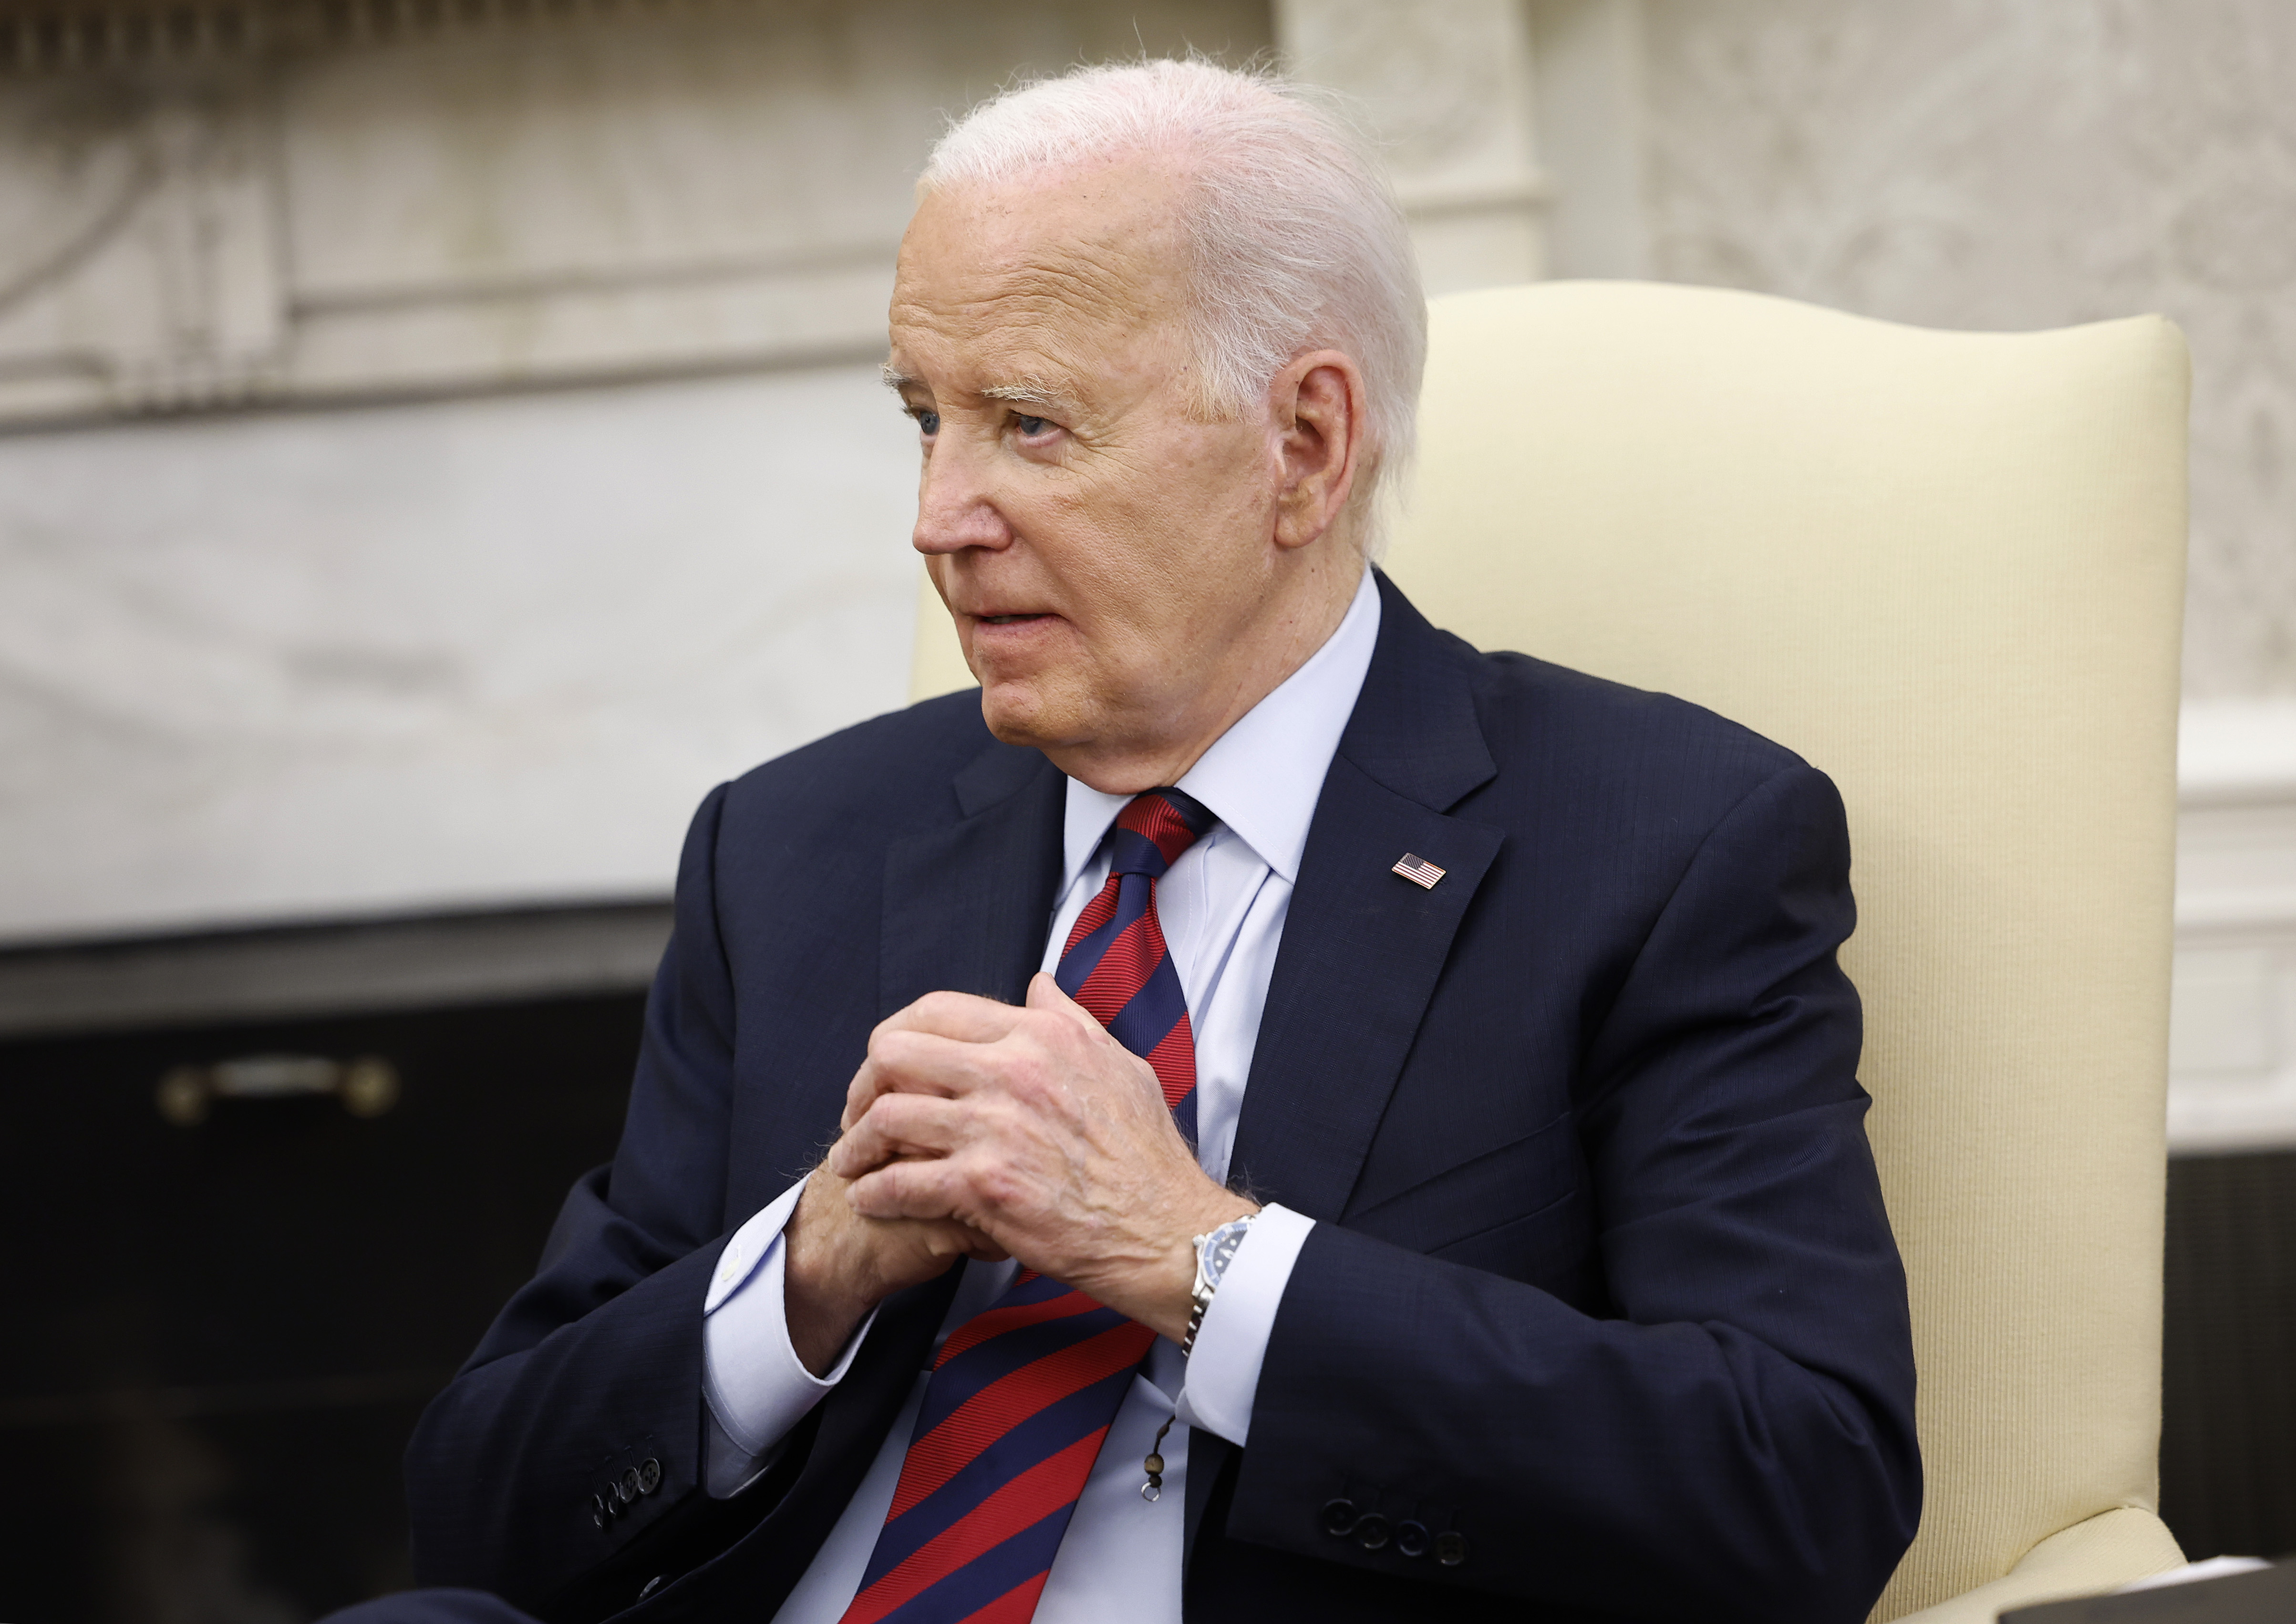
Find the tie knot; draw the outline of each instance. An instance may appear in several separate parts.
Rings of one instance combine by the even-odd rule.
[[[1175,860],[1217,822],[1207,808],[1175,788],[1158,788],[1138,794],[1119,815],[1110,833],[1113,874],[1144,874],[1160,878]]]

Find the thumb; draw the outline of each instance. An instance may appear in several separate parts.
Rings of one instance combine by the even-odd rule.
[[[1100,1022],[1063,991],[1051,973],[1039,972],[1030,980],[1026,998],[1026,1007],[1030,1009],[1063,1012],[1097,1029]]]

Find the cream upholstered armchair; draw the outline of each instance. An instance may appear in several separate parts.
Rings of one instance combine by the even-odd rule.
[[[2101,1591],[2183,1560],[2155,1512],[2174,765],[2185,536],[2185,351],[2175,328],[2154,317],[2016,336],[1918,331],[1746,293],[1628,283],[1554,283],[1455,296],[1435,302],[1417,473],[1388,567],[1428,617],[1485,648],[1512,648],[1705,704],[1794,749],[1835,778],[1849,807],[1861,923],[1844,956],[1866,1002],[1870,1128],[1911,1280],[1927,1488],[1923,1529],[1874,1617],[1972,1624],[2024,1601]],[[916,693],[937,693],[968,680],[930,591],[920,618]]]

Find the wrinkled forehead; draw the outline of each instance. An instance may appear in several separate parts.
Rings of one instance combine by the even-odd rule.
[[[923,199],[903,240],[890,319],[895,365],[1022,349],[1083,370],[1177,327],[1185,316],[1188,245],[1179,220],[1180,179],[1164,167],[1133,160],[1046,174],[1004,185],[962,184]]]

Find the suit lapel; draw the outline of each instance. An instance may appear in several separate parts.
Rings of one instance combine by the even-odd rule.
[[[1018,1004],[1042,957],[1061,867],[1065,779],[1036,750],[995,743],[953,781],[962,821],[893,844],[887,856],[881,954],[880,1018],[890,1015],[930,991],[953,989]]]
[[[1371,668],[1319,798],[1287,916],[1240,1119],[1231,1170],[1254,1193],[1321,1220],[1339,1219],[1413,1042],[1460,923],[1505,837],[1494,827],[1447,816],[1447,809],[1496,773],[1474,713],[1469,680],[1473,651],[1429,626],[1382,575],[1382,629]],[[1431,890],[1390,871],[1407,851],[1447,871]]]

